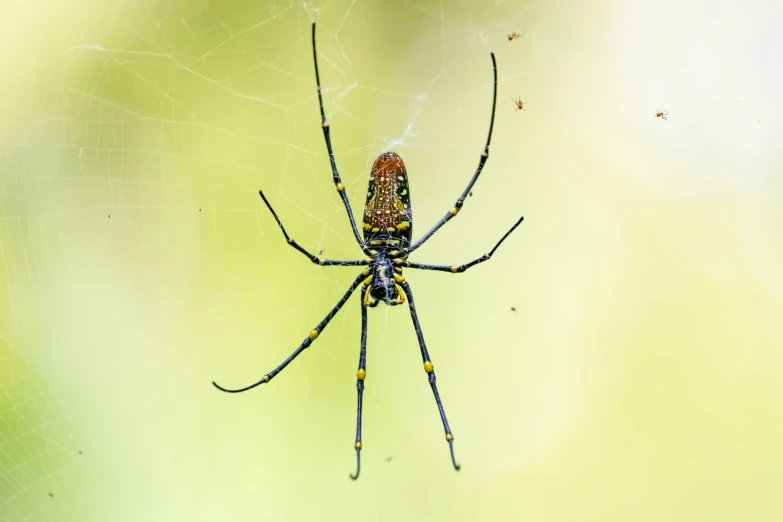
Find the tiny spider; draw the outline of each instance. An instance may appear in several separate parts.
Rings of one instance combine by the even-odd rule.
[[[515,39],[516,38],[520,38],[524,33],[521,34],[519,33],[514,32],[508,35],[508,40],[511,41]]]
[[[514,103],[516,107],[516,108],[515,112],[519,110],[523,110],[524,112],[524,104],[528,102],[523,102],[521,101],[521,97],[517,97],[515,100],[513,97],[511,98]]]
[[[663,119],[663,120],[667,120],[668,111],[666,110],[662,111],[656,111],[655,116],[655,117],[659,117]]]
[[[372,167],[363,215],[363,239],[360,234],[337,168],[330,136],[330,128],[325,115],[316,54],[315,23],[312,27],[312,40],[316,82],[323,132],[335,188],[345,207],[354,237],[366,258],[357,260],[331,260],[313,255],[289,236],[263,192],[258,192],[276,221],[288,244],[318,266],[363,266],[363,271],[356,276],[348,289],[322,321],[312,329],[296,350],[282,363],[255,383],[238,389],[227,389],[213,382],[214,386],[222,391],[232,393],[244,392],[272,380],[317,339],[353,293],[361,286],[360,297],[361,319],[360,350],[356,384],[358,396],[355,448],[356,456],[356,473],[349,476],[355,480],[360,473],[360,451],[362,447],[362,409],[366,372],[367,311],[382,302],[389,306],[401,305],[407,300],[427,379],[434,396],[449,448],[452,465],[457,470],[461,469],[455,460],[452,435],[437,387],[433,364],[425,343],[411,288],[402,274],[404,268],[451,273],[461,273],[474,266],[489,260],[502,243],[522,223],[522,217],[507,231],[489,252],[467,263],[459,265],[435,265],[408,261],[408,256],[421,246],[459,212],[482,171],[488,158],[494,120],[497,91],[497,69],[494,54],[491,54],[494,77],[493,103],[488,136],[479,160],[478,167],[453,207],[425,234],[417,241],[412,242],[412,214],[407,170],[400,156],[393,152],[385,152],[378,156]]]

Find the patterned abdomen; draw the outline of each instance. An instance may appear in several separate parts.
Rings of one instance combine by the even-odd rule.
[[[374,162],[370,176],[367,199],[365,204],[363,233],[366,244],[370,247],[387,246],[406,248],[410,245],[412,229],[412,217],[410,205],[410,198],[406,168],[400,156],[392,152],[388,152],[379,156]]]

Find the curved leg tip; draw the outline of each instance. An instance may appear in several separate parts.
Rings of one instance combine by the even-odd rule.
[[[461,465],[457,463],[455,458],[453,446],[453,439],[451,439],[447,442],[449,442],[449,446],[450,454],[453,466],[456,471],[458,471],[461,469]]]
[[[360,448],[356,448],[357,459],[356,472],[355,474],[349,474],[349,477],[353,480],[357,480],[359,476],[360,472]]]

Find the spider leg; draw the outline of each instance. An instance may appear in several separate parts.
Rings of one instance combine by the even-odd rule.
[[[312,42],[317,88],[321,118],[321,123],[327,148],[335,186],[343,202],[348,215],[352,230],[359,246],[366,255],[370,256],[369,251],[360,237],[352,211],[345,191],[345,187],[342,183],[337,169],[330,137],[330,128],[325,115],[317,59],[315,33],[316,35],[316,26],[313,22],[312,29]]]
[[[494,118],[496,105],[497,89],[497,68],[494,53],[491,53],[494,77],[493,89],[493,100],[490,126],[487,140],[476,171],[468,185],[451,210],[428,232],[408,249],[409,253],[414,251],[427,241],[435,232],[452,218],[457,215],[469,193],[481,173],[489,155],[489,149],[494,123]]]
[[[460,273],[465,271],[469,268],[485,261],[489,260],[505,239],[520,225],[524,218],[522,216],[505,234],[498,242],[489,253],[482,256],[468,263],[462,265],[456,266],[434,265],[418,263],[408,262],[407,261],[400,263],[403,266],[416,269],[432,270],[445,272]]]
[[[320,335],[328,324],[342,307],[350,296],[366,277],[364,274],[360,274],[351,285],[349,289],[321,322],[312,330],[308,336],[292,354],[281,364],[272,371],[261,378],[258,382],[240,389],[231,389],[223,388],[213,381],[212,384],[220,390],[229,393],[237,393],[246,391],[265,383],[269,382],[289,364],[302,352],[311,345],[314,340]]]
[[[444,428],[445,432],[445,436],[448,443],[453,466],[458,472],[461,466],[456,463],[453,446],[453,438],[436,385],[436,378],[431,360],[427,350],[416,311],[412,292],[408,283],[404,280],[400,283],[408,299],[410,311],[421,352],[424,364],[424,369],[428,376],[428,380],[432,389]]]
[[[280,220],[263,193],[263,191],[259,191],[259,194],[272,214],[279,226],[288,244],[306,256],[315,264],[327,266],[357,266],[369,264],[370,260],[345,261],[331,260],[325,259],[321,257],[317,257],[306,250],[302,247],[294,240],[289,237]]]
[[[364,382],[366,375],[366,351],[367,329],[367,308],[364,304],[363,299],[360,299],[361,313],[361,342],[359,364],[357,375],[357,383],[356,385],[358,396],[356,438],[355,444],[356,456],[356,473],[349,475],[351,479],[356,480],[360,472],[360,451],[362,447],[361,439],[362,405],[364,386]],[[376,300],[375,305],[378,305]]]

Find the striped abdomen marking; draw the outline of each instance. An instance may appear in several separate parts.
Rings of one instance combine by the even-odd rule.
[[[410,243],[412,229],[409,188],[406,169],[401,157],[391,151],[379,156],[374,163],[371,171],[364,214],[364,238],[367,246],[387,246],[407,247]]]

